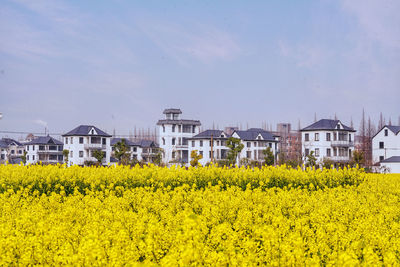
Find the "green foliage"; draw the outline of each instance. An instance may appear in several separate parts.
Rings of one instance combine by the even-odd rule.
[[[324,158],[322,162],[322,167],[325,169],[331,169],[333,165],[334,167],[335,163],[333,160],[332,160],[328,158]]]
[[[240,139],[232,137],[231,137],[227,140],[227,144],[226,145],[229,149],[229,150],[227,154],[227,158],[228,160],[230,165],[235,166],[236,164],[236,160],[239,153],[241,152],[244,147],[244,145],[242,144]]]
[[[267,147],[264,151],[263,149],[264,159],[264,164],[270,166],[274,165],[274,155],[270,147]]]
[[[92,156],[97,160],[97,164],[100,165],[102,164],[102,161],[105,157],[105,152],[101,150],[95,150],[92,152]]]
[[[360,166],[364,166],[365,161],[364,157],[364,153],[362,151],[356,150],[353,153],[352,158],[351,165],[355,166],[356,165]]]
[[[24,151],[23,156],[22,154],[21,159],[24,165],[26,164],[27,158],[27,151]]]
[[[204,157],[202,155],[197,153],[197,150],[193,150],[191,153],[190,157],[191,157],[190,165],[193,167],[201,166],[202,165],[198,162]]]
[[[117,160],[118,160],[119,164],[128,165],[129,163],[131,154],[129,153],[130,149],[130,147],[126,144],[126,140],[124,139],[122,139],[114,145],[114,155]]]
[[[67,165],[68,164],[69,156],[69,150],[65,149],[62,151],[64,161]]]
[[[305,166],[308,167],[314,167],[316,166],[316,162],[317,160],[315,156],[314,155],[314,151],[311,151],[306,157],[306,162]]]

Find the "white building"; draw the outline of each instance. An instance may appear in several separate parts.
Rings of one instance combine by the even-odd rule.
[[[339,120],[322,119],[301,130],[302,142],[302,153],[304,162],[306,161],[306,157],[312,150],[317,161],[322,162],[324,158],[326,158],[336,162],[346,162],[351,159],[354,148],[354,136],[356,131],[352,128],[345,125]]]
[[[198,162],[203,166],[211,162],[212,157],[215,161],[227,159],[227,151],[229,150],[226,146],[226,142],[229,137],[224,131],[220,130],[206,130],[196,135],[191,138],[188,138],[189,150],[189,161],[191,160],[190,156],[193,150],[196,150],[198,154],[202,155],[204,157]]]
[[[379,169],[384,172],[393,173],[400,173],[400,156],[394,156],[390,157],[381,161],[380,164],[381,168]]]
[[[382,161],[394,156],[400,156],[400,126],[393,126],[385,125],[372,139],[372,155],[374,164]]]
[[[119,142],[123,140],[125,140],[125,142],[127,146],[129,149],[128,153],[130,153],[130,159],[132,160],[137,159],[135,160],[141,161],[142,159],[142,155],[141,157],[142,152],[142,148],[141,148],[139,143],[133,142],[125,138],[112,138],[110,142],[111,146],[112,153],[112,157],[116,157],[114,155],[115,148],[114,146]]]
[[[108,165],[110,162],[111,151],[111,147],[110,142],[111,136],[98,128],[94,126],[88,125],[80,125],[66,134],[62,135],[64,139],[64,149],[69,150],[68,165],[79,165],[83,166],[87,162],[98,162],[93,156],[93,151],[97,150],[101,150],[105,153],[105,157],[102,162],[103,165]]]
[[[247,130],[237,130],[233,132],[232,137],[239,138],[244,147],[240,154],[239,153],[238,162],[244,158],[254,161],[263,162],[265,156],[263,152],[268,146],[273,153],[276,162],[278,152],[278,148],[279,136],[277,136],[268,131],[264,130],[260,128],[251,128]]]
[[[199,120],[189,120],[181,119],[180,116],[183,112],[179,109],[172,108],[164,110],[163,114],[165,114],[165,119],[157,121],[157,125],[159,126],[159,145],[163,152],[163,162],[167,164],[171,162],[188,163],[190,159],[188,143],[188,139],[198,134],[200,130],[200,126],[201,124]]]
[[[21,161],[21,156],[23,156],[25,149],[24,145],[19,142],[14,140],[15,139],[7,138],[2,138],[0,141],[0,163],[4,163],[8,162],[11,164],[19,164]]]
[[[159,152],[159,146],[154,142],[150,140],[142,140],[135,142],[133,142],[125,138],[125,142],[129,149],[128,153],[130,153],[131,159],[148,163],[153,163],[155,158]],[[111,138],[112,153],[112,157],[114,157],[115,145],[115,144],[123,139],[124,138],[113,138],[112,140]],[[116,159],[112,159],[111,161],[116,161]]]
[[[34,164],[40,162],[44,164],[52,164],[63,163],[63,143],[60,141],[53,138],[49,136],[41,136],[43,137],[38,137],[31,141],[25,144],[25,148],[27,152],[26,159],[26,164]]]

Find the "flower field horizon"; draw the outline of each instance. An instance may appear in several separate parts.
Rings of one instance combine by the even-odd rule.
[[[330,170],[292,169],[285,166],[277,167],[264,167],[260,169],[206,167],[192,168],[145,166],[128,167],[124,166],[108,167],[67,167],[63,165],[45,166],[0,165],[0,263],[20,265],[40,264],[49,265],[191,265],[352,265],[392,265],[400,263],[400,175],[390,174],[368,174],[357,168],[334,169]]]

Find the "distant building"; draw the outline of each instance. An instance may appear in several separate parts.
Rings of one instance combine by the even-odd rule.
[[[372,139],[372,150],[374,164],[375,163],[381,162],[392,157],[400,156],[400,126],[394,126],[384,125]]]
[[[158,121],[157,124],[159,127],[159,145],[162,150],[163,154],[163,162],[167,164],[172,162],[179,163],[188,163],[189,159],[189,154],[188,139],[198,134],[199,134],[201,124],[199,120],[191,120],[181,119],[180,116],[183,112],[179,109],[172,108],[168,109],[165,109],[163,113],[166,117],[163,119]]]
[[[131,160],[133,160],[135,159],[139,161],[142,159],[141,156],[141,154],[142,150],[140,146],[137,142],[133,142],[125,138],[112,138],[110,142],[112,154],[113,157],[115,157],[114,154],[115,148],[114,146],[123,139],[124,139],[126,144],[129,148],[128,154],[129,152],[130,154]]]
[[[300,131],[296,131],[292,130],[290,123],[278,123],[276,132],[273,133],[279,137],[279,142],[278,147],[279,153],[279,157],[282,162],[286,162],[287,160],[298,161],[302,158],[301,140],[301,136]]]
[[[389,173],[400,173],[400,156],[394,156],[390,157],[381,161],[380,163],[381,169],[381,171],[386,171]]]
[[[302,138],[302,148],[303,160],[305,161],[307,156],[313,151],[317,161],[321,161],[326,158],[336,162],[346,162],[351,159],[354,148],[354,136],[356,131],[352,128],[345,125],[339,120],[322,119],[306,127],[301,130]]]
[[[37,137],[31,141],[25,144],[25,148],[27,152],[26,159],[26,164],[34,164],[40,162],[44,164],[52,164],[63,163],[63,144],[61,141],[57,140],[52,137],[48,136],[40,136],[42,137]]]
[[[227,153],[228,149],[226,146],[226,142],[229,137],[228,134],[221,130],[206,130],[188,139],[189,147],[189,158],[193,150],[197,150],[197,154],[201,154],[203,158],[198,162],[204,166],[204,165],[212,161],[212,157],[216,161],[221,160],[225,160],[227,157]]]
[[[131,160],[135,160],[144,162],[149,163],[154,163],[155,159],[158,155],[159,151],[159,147],[154,141],[150,140],[140,140],[136,142],[133,142],[127,139],[124,140],[129,148],[129,152],[131,156]],[[111,138],[112,155],[114,158],[115,144],[122,140],[124,138],[113,138],[112,140]]]
[[[17,141],[13,139],[9,138],[4,138],[0,139],[0,163],[4,163],[8,161],[9,163],[13,164],[20,160],[16,160],[22,156],[23,156],[25,149],[24,145]]]
[[[110,143],[111,135],[108,134],[96,127],[91,125],[81,125],[67,133],[62,135],[64,142],[64,149],[69,150],[68,165],[83,165],[87,162],[98,162],[93,156],[93,151],[97,150],[101,150],[105,153],[105,157],[102,162],[103,165],[108,165],[110,162],[111,151],[111,147]]]

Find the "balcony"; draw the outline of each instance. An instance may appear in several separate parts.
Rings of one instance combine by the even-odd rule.
[[[84,144],[84,149],[93,150],[104,150],[106,149],[106,145],[102,145],[101,143],[93,143],[91,144]]]
[[[62,155],[63,153],[62,151],[56,150],[44,149],[46,150],[37,150],[37,153],[40,154],[49,154]]]
[[[337,140],[335,141],[331,141],[331,145],[334,147],[349,147],[354,146],[354,142],[353,141],[341,140]]]

